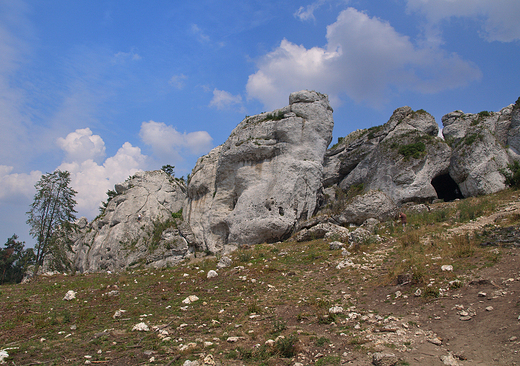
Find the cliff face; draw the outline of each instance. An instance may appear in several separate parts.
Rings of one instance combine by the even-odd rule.
[[[317,211],[319,195],[322,187],[323,157],[332,137],[333,122],[332,111],[326,96],[315,92],[304,91],[291,94],[289,106],[272,112],[246,118],[234,129],[226,142],[198,161],[189,183],[185,218],[191,225],[198,242],[203,243],[204,247],[213,252],[222,250],[226,244],[253,244],[280,240],[289,236],[296,222],[312,216]]]

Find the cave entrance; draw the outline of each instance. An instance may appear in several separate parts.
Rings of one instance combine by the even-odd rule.
[[[458,198],[460,199],[464,198],[457,183],[451,178],[449,174],[442,174],[432,179],[431,183],[435,190],[439,199],[443,199],[445,202],[454,200]]]

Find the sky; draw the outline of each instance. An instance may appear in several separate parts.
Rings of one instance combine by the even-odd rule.
[[[290,92],[307,89],[327,94],[334,109],[334,141],[354,130],[384,124],[395,109],[406,105],[430,112],[439,124],[443,115],[455,110],[471,113],[497,111],[516,101],[520,93],[520,0],[314,0],[304,1],[274,0],[121,1],[115,0],[0,0],[0,236],[1,244],[15,233],[30,247],[36,242],[29,234],[26,214],[36,192],[34,186],[43,174],[59,169],[71,172],[71,185],[77,192],[77,217],[95,218],[107,191],[139,170],[156,170],[167,164],[174,165],[176,177],[188,177],[198,158],[225,141],[235,126],[245,117],[286,106]]]

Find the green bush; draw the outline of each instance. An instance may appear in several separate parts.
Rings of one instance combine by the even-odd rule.
[[[399,147],[399,148],[398,152],[406,158],[404,159],[410,159],[408,158],[412,157],[417,159],[422,157],[425,153],[426,149],[426,145],[422,142],[416,142],[418,143],[409,144]]]
[[[515,189],[519,189],[520,187],[520,164],[518,161],[514,161],[512,164],[508,164],[506,169],[501,169],[500,171],[505,178],[506,182],[507,185]]]

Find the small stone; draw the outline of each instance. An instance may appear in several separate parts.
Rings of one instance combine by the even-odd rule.
[[[338,306],[334,306],[334,307],[329,308],[329,310],[328,310],[330,314],[340,314],[344,312],[344,309],[342,307]]]
[[[494,310],[493,306],[489,306],[484,309],[487,311],[493,311]]]
[[[209,272],[208,270],[207,277],[208,279],[218,277],[218,273],[214,270],[210,270]]]
[[[459,366],[459,362],[453,357],[454,356],[450,354],[447,356],[444,355],[440,357],[440,358],[444,365],[449,366]]]
[[[414,296],[416,297],[420,297],[422,295],[422,291],[420,288],[418,289],[414,292]]]
[[[70,301],[76,298],[76,292],[72,290],[69,290],[65,295],[63,299],[63,300],[68,301]]]
[[[183,304],[190,304],[194,302],[199,300],[199,298],[195,295],[191,295],[189,296],[182,301]]]
[[[470,316],[461,316],[459,319],[459,320],[464,321],[468,321],[472,319]]]
[[[436,337],[434,338],[427,339],[429,340],[427,341],[437,346],[441,346],[442,344],[442,340],[440,338]]]
[[[136,324],[132,329],[132,331],[144,331],[148,332],[149,330],[149,328],[147,324],[143,322]]]
[[[394,354],[380,353],[379,352],[373,354],[372,363],[374,366],[396,366],[399,361],[399,360]]]
[[[485,297],[488,295],[486,293],[481,291],[481,292],[478,293],[478,297]]]
[[[234,337],[229,337],[227,338],[227,342],[231,343],[235,343],[239,341],[240,338],[238,337],[236,337],[232,336]]]
[[[448,271],[452,272],[453,270],[453,266],[451,265],[443,265],[442,267],[441,265],[441,270],[444,271]]]
[[[518,338],[519,337],[513,336],[508,339],[510,342],[513,342],[517,340]]]
[[[200,366],[200,365],[198,361],[194,361],[186,360],[183,364],[183,366]]]

